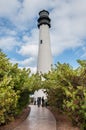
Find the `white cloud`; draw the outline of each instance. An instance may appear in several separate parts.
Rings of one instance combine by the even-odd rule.
[[[7,36],[10,37],[8,36],[13,37],[14,35],[14,38],[17,34],[16,30],[13,30],[9,28],[3,27],[1,27],[0,30],[0,35],[5,35],[7,38]]]
[[[29,57],[31,58],[25,59],[25,60],[20,62],[22,66],[28,67],[26,66],[30,65],[34,65],[33,64],[35,60],[34,57]]]
[[[26,59],[19,61],[21,60],[12,59],[10,60],[13,64],[18,63],[20,67],[21,66],[28,67],[29,66],[33,66],[33,63],[36,62],[35,58],[33,57],[31,57]]]
[[[33,44],[32,45],[30,44],[26,44],[25,46],[24,44],[18,52],[20,54],[24,56],[30,56],[28,55],[33,56],[37,56],[37,50],[38,46]]]
[[[35,42],[33,43],[38,44],[38,37],[39,33],[38,35],[38,29],[35,29],[35,28],[31,30],[30,35],[31,36],[27,36],[26,33],[23,35],[23,40],[25,43],[29,42],[27,43],[31,43]]]
[[[18,63],[20,69],[20,68],[23,69],[23,68],[26,68],[26,69],[30,68],[31,71],[31,73],[36,73],[37,70],[37,67],[33,66],[33,63],[35,65],[36,63],[35,63],[36,62],[36,59],[34,59],[34,57],[31,57],[24,60],[19,61],[19,60],[13,59],[10,60],[11,61],[11,63],[15,64]],[[35,63],[35,64],[34,63]]]
[[[20,2],[19,4],[18,0],[0,0],[0,16],[3,17],[3,16],[6,17],[13,17],[13,14],[14,16],[17,12],[19,7],[20,7]]]
[[[19,46],[20,43],[16,41],[17,40],[13,37],[3,37],[1,38],[0,39],[0,48],[4,50],[12,50],[15,46]]]
[[[24,56],[32,56],[37,57],[38,47],[38,30],[37,29],[33,29],[31,32],[31,36],[28,36],[24,35],[23,38],[24,44],[19,48],[21,49],[17,51],[18,53]]]
[[[86,46],[86,42],[84,45],[84,38],[86,37],[85,33],[86,35],[86,27],[85,29],[86,23],[86,7],[85,9],[86,1],[84,0],[71,0],[70,2],[70,0],[66,2],[66,0],[63,2],[59,3],[59,8],[55,7],[52,11],[50,15],[51,17],[52,23],[51,36],[51,40],[53,55],[58,55],[63,52],[63,51],[67,49],[71,49],[76,48],[81,46],[82,48],[85,44]]]

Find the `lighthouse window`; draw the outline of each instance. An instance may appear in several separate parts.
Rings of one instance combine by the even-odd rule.
[[[42,44],[42,40],[40,40],[40,44]]]

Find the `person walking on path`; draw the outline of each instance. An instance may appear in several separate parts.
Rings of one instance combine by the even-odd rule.
[[[37,102],[38,107],[40,107],[41,103],[41,97],[38,97]]]
[[[45,101],[43,96],[42,99],[42,107],[44,107]]]

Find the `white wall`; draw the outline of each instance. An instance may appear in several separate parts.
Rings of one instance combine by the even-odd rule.
[[[48,72],[51,68],[52,62],[52,57],[50,43],[50,38],[49,29],[48,25],[44,25],[44,24],[40,26],[39,33],[39,45],[38,60],[37,71],[40,72],[44,73]],[[42,40],[42,44],[40,44],[40,40]]]

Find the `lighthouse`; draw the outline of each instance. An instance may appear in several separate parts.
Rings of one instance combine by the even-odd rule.
[[[37,71],[37,72],[42,73],[46,73],[51,70],[52,62],[51,45],[50,47],[50,36],[49,29],[51,26],[51,22],[50,24],[51,21],[49,17],[49,12],[45,10],[43,10],[39,12],[38,24],[39,32],[39,45],[38,56]]]
[[[38,24],[39,34],[39,44],[38,55],[37,70],[37,71],[40,75],[41,72],[42,74],[47,73],[51,70],[52,62],[51,46],[50,45],[50,35],[49,30],[51,26],[51,19],[49,17],[49,12],[45,10],[43,10],[39,12]],[[46,95],[43,91],[45,90],[41,89],[37,91],[35,91],[34,96],[35,99],[37,100],[38,97],[42,97],[40,98],[44,97],[46,100]]]

